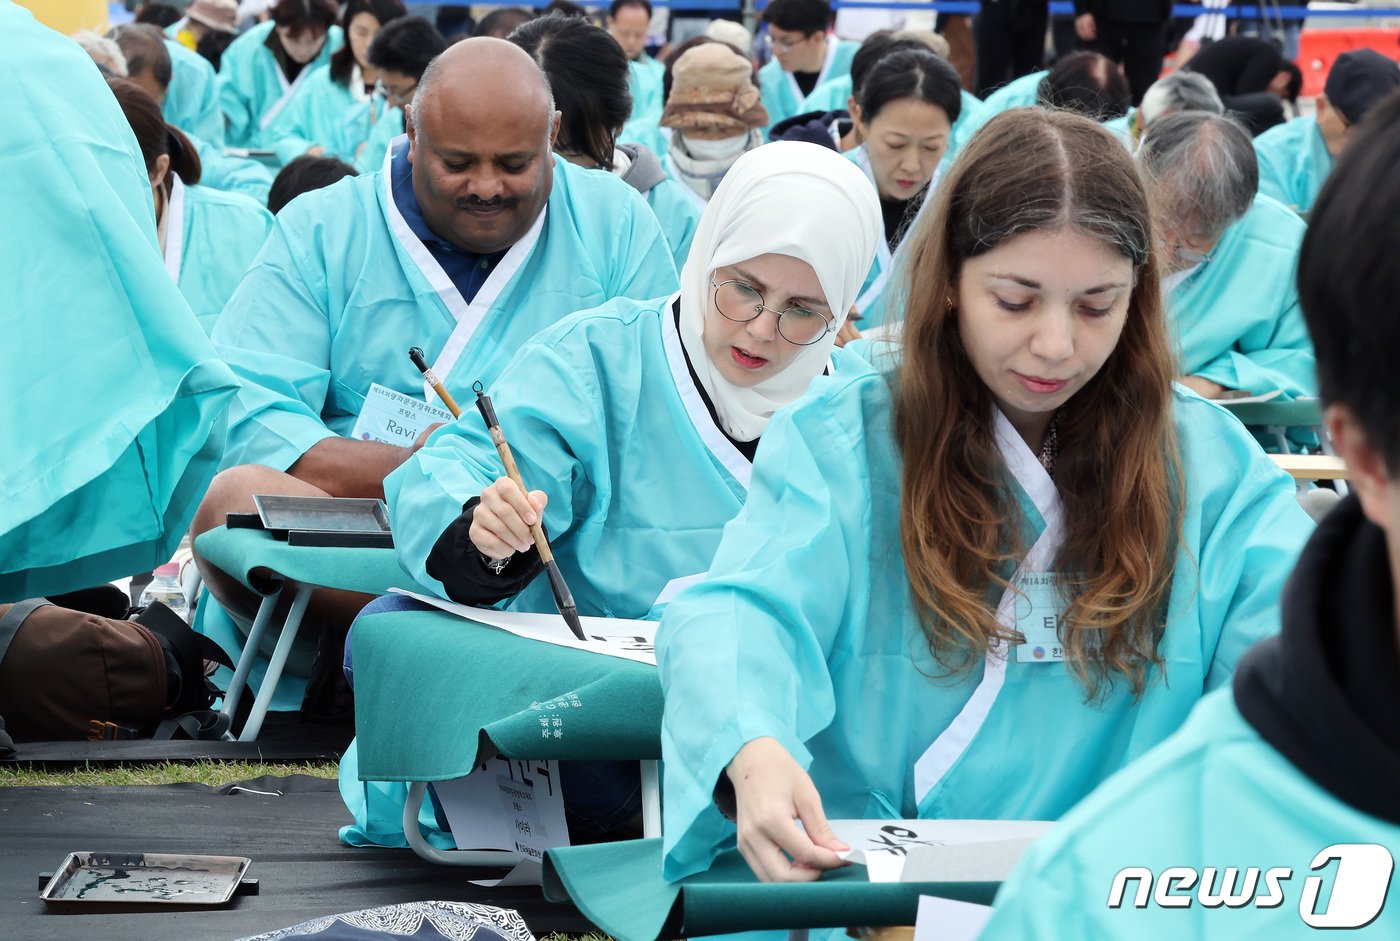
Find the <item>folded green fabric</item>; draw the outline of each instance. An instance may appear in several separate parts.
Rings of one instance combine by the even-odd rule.
[[[550,759],[640,760],[660,758],[661,693],[657,671],[653,666],[530,640],[441,612],[387,612],[358,619],[353,634],[359,772],[364,781],[433,781],[459,778],[496,753],[515,758]]]
[[[394,549],[291,546],[263,530],[220,527],[200,535],[195,544],[199,554],[223,571],[235,577],[252,590],[265,595],[274,594],[288,580],[311,585],[382,595],[392,587],[415,587],[411,578],[399,567]]]
[[[1233,404],[1229,399],[1218,402],[1248,426],[1316,427],[1322,424],[1322,411],[1319,399],[1308,399],[1292,401],[1268,400],[1270,401]]]
[[[990,905],[999,884],[982,882],[946,883],[870,883],[863,865],[836,870],[811,883],[759,883],[736,850],[721,855],[709,870],[671,885],[662,878],[662,840],[652,839],[553,849],[547,852],[544,870],[544,894],[553,901],[572,901],[587,918],[618,941],[647,941],[758,930],[782,930],[860,926],[914,925],[920,894]]]

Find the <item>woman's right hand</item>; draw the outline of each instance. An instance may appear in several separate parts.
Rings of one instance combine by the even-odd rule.
[[[826,818],[818,792],[809,775],[774,738],[758,738],[742,746],[726,770],[735,790],[739,850],[757,877],[763,882],[791,882],[814,881],[825,871],[848,865],[836,853],[850,849],[836,837]]]
[[[483,491],[473,516],[469,537],[479,552],[491,559],[505,559],[518,552],[526,552],[534,543],[530,529],[539,519],[547,504],[547,495],[542,491],[532,491],[528,497],[517,484],[508,477],[501,477]]]

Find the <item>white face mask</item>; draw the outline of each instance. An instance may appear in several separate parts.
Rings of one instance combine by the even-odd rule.
[[[1164,295],[1169,294],[1172,290],[1194,274],[1203,267],[1203,263],[1197,263],[1188,267],[1164,276],[1162,279],[1162,290]]]
[[[739,136],[723,138],[718,140],[701,140],[685,136],[683,146],[688,153],[697,160],[715,160],[736,159],[743,154],[749,144],[749,134],[744,134]]]

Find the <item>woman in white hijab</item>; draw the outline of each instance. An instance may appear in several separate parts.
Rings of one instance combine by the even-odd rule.
[[[541,513],[553,550],[582,614],[644,618],[686,579],[705,572],[723,527],[743,506],[758,441],[772,413],[801,396],[811,381],[840,361],[834,344],[873,257],[883,229],[877,200],[860,170],[835,152],[807,143],[779,142],[742,156],[726,176],[701,218],[676,296],[641,302],[623,298],[566,318],[525,345],[489,392],[531,495],[527,498],[504,474],[493,443],[474,408],[440,431],[385,483],[401,563],[425,586],[444,597],[474,605],[509,599],[516,610],[552,611],[554,604],[527,527]]]
[[[673,594],[706,571],[725,525],[745,504],[756,446],[772,413],[801,396],[812,380],[841,363],[835,340],[873,258],[883,228],[877,198],[859,168],[833,151],[808,143],[784,142],[760,147],[737,161],[702,214],[676,295],[643,302],[623,298],[565,318],[524,346],[488,392],[530,493],[528,497],[507,478],[481,418],[467,402],[462,419],[440,430],[384,484],[400,562],[428,591],[478,606],[505,600],[513,610],[552,612],[556,608],[527,529],[539,513],[580,614],[654,619]],[[609,832],[639,809],[636,765],[565,762],[560,774],[584,785],[565,789],[571,832]],[[343,780],[343,792],[356,821],[350,840],[384,842],[402,820],[402,790],[392,785]],[[417,603],[394,594],[373,602],[365,615],[413,606]],[[354,630],[347,642],[347,664],[352,656]],[[419,825],[433,829],[430,813]]]

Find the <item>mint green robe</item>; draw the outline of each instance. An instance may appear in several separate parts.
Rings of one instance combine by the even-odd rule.
[[[8,312],[3,355],[7,407],[0,408],[0,438],[7,448],[0,475],[0,602],[68,591],[152,569],[170,557],[217,467],[224,443],[224,414],[237,386],[161,263],[150,184],[135,136],[93,61],[72,41],[36,22],[28,11],[7,0],[0,0],[0,101],[15,104],[7,112],[5,146],[0,148],[0,212],[12,223],[0,228],[0,262]]]
[[[739,749],[754,738],[773,736],[811,774],[829,818],[1057,819],[1107,777],[1175,731],[1202,694],[1225,683],[1248,645],[1277,631],[1279,595],[1286,575],[1313,526],[1294,498],[1294,485],[1226,411],[1180,388],[1173,403],[1185,472],[1186,507],[1160,653],[1166,669],[1147,668],[1147,689],[1136,702],[1120,679],[1099,704],[1085,704],[1083,689],[1062,662],[991,658],[952,678],[932,657],[911,604],[899,539],[901,468],[891,430],[891,392],[886,374],[858,366],[857,354],[847,348],[839,375],[816,380],[805,398],[776,415],[763,435],[745,507],[726,529],[708,576],[669,604],[657,634],[657,654],[665,700],[663,739],[664,874],[671,882],[707,868],[719,852],[734,845],[735,830],[714,805],[715,782]],[[1053,483],[1004,418],[999,433],[1004,459],[1015,463],[1013,490],[1024,510],[1027,545],[1041,534],[1059,507]]]
[[[1332,168],[1333,159],[1326,146],[1315,117],[1293,119],[1266,131],[1253,140],[1259,164],[1259,192],[1300,213],[1306,213],[1311,210]]]

